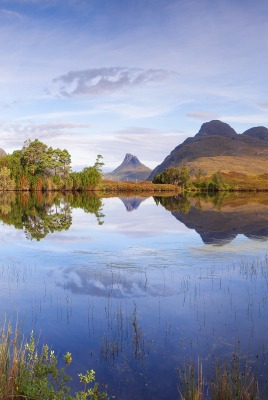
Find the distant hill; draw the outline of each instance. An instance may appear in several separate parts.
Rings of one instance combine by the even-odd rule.
[[[0,148],[0,157],[2,157],[6,155],[6,154],[5,150],[4,150]]]
[[[268,129],[264,127],[255,127],[248,130],[241,134],[237,134],[236,131],[227,124],[217,120],[213,120],[202,125],[198,133],[193,137],[187,138],[183,143],[179,145],[166,157],[164,161],[153,170],[149,177],[151,181],[156,174],[161,172],[168,167],[180,167],[185,164],[190,170],[191,175],[201,169],[204,173],[211,174],[219,170],[226,172],[234,171],[246,173],[259,174],[267,173],[268,169]]]
[[[104,175],[104,178],[122,181],[142,181],[147,180],[152,170],[140,162],[137,157],[131,154],[127,153],[122,163],[113,171]]]

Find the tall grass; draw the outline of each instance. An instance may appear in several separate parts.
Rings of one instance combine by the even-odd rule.
[[[241,366],[239,356],[235,354],[232,360],[229,364],[220,364],[220,362],[216,363],[212,379],[205,381],[203,376],[202,365],[198,360],[197,372],[195,367],[193,364],[186,367],[181,371],[179,371],[179,389],[180,400],[264,400],[268,398],[260,390],[258,379],[251,369],[247,364]]]
[[[99,185],[97,189],[101,192],[106,193],[112,192],[115,193],[125,192],[134,193],[150,193],[161,192],[180,193],[181,189],[178,185],[164,184],[154,184],[151,182],[143,181],[135,183],[135,182],[110,181],[109,181],[104,179]]]
[[[181,400],[205,400],[204,393],[204,382],[203,378],[202,365],[198,359],[197,374],[196,376],[196,370],[193,364],[186,367],[181,371],[179,371],[179,392]]]
[[[0,400],[44,399],[45,400],[84,400],[89,399],[93,400],[108,399],[106,388],[101,392],[99,384],[95,382],[95,373],[92,369],[84,374],[79,374],[78,376],[82,386],[82,390],[76,393],[74,396],[70,395],[70,389],[69,382],[71,378],[66,372],[66,368],[72,361],[71,353],[66,353],[63,357],[66,366],[58,368],[58,359],[53,350],[48,345],[38,346],[33,333],[31,335],[29,341],[24,341],[20,339],[19,330],[16,328],[13,334],[11,325],[5,325],[1,332],[0,343]]]

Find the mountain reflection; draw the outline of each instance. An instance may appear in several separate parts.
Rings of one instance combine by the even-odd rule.
[[[121,201],[122,201],[125,206],[126,210],[129,212],[136,210],[137,210],[141,203],[146,200],[147,197],[135,196],[131,197],[119,197]]]
[[[38,241],[46,237],[48,233],[58,232],[69,229],[72,223],[72,217],[71,213],[72,208],[81,208],[86,212],[95,214],[97,220],[99,224],[103,224],[102,204],[102,200],[95,196],[89,195],[87,192],[83,193],[70,193],[66,195],[51,192],[46,194],[39,192],[31,194],[27,192],[3,192],[0,197],[0,218],[6,225],[12,225],[17,229],[23,230],[27,239],[32,240],[34,239]]]
[[[249,239],[263,241],[268,239],[268,193],[235,193],[221,193],[216,196],[204,195],[184,197],[180,195],[169,197],[154,197],[156,204],[160,204],[189,229],[194,229],[200,236],[205,244],[224,245],[235,239],[238,234],[242,234]],[[97,223],[101,226],[104,222],[103,205],[102,199],[98,195],[87,192],[62,194],[54,192],[44,193],[38,192],[34,193],[22,192],[5,192],[0,195],[0,219],[4,224],[12,225],[17,229],[23,230],[27,239],[39,241],[51,233],[66,231],[72,226],[72,209],[79,208],[85,212],[95,215]],[[135,211],[147,197],[133,196],[131,197],[120,197],[127,211]],[[157,223],[153,215],[138,222],[143,225],[148,224],[146,229],[153,230]]]
[[[249,194],[241,193],[232,194],[228,193],[221,193],[216,196],[204,196],[184,197],[180,196],[168,197],[155,197],[156,203],[161,205],[171,212],[174,217],[185,225],[188,229],[194,229],[200,236],[205,244],[222,245],[230,243],[238,234],[242,234],[251,239],[256,240],[267,240],[268,236],[268,194],[264,193]]]

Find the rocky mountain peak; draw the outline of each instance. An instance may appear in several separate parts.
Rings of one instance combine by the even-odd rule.
[[[268,130],[266,127],[262,126],[257,126],[259,127],[253,127],[245,131],[243,134],[244,135],[263,140],[268,141]]]
[[[130,163],[136,165],[136,164],[140,164],[140,162],[136,156],[129,153],[128,152],[125,156],[123,163]]]
[[[198,137],[211,136],[216,136],[233,137],[237,135],[236,131],[227,124],[219,120],[213,120],[209,122],[207,122],[202,124],[200,129],[196,136]]]
[[[138,181],[146,180],[151,173],[151,169],[146,166],[140,162],[138,158],[134,155],[127,153],[122,163],[113,171],[104,175],[106,178],[111,179],[123,181],[134,181],[140,180]]]

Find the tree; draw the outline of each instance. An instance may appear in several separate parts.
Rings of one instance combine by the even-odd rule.
[[[98,168],[97,169],[94,165],[93,167],[88,167],[84,168],[81,174],[82,186],[83,189],[92,189],[96,187],[101,181],[102,179],[102,175]]]
[[[226,182],[223,175],[220,171],[218,171],[212,175],[212,181],[209,186],[209,190],[215,191],[224,190],[228,190],[229,186]]]
[[[187,187],[189,185],[190,179],[190,174],[189,169],[185,166],[181,167],[183,168],[179,168],[169,167],[159,174],[155,175],[154,180],[153,178],[153,183],[160,184],[160,183],[165,184],[175,184],[183,187]]]
[[[190,174],[189,169],[185,166],[184,165],[181,169],[179,179],[178,185],[179,184],[184,187],[187,187],[190,181]]]
[[[54,171],[54,175],[60,174],[66,177],[68,176],[70,171],[71,157],[69,153],[66,149],[62,150],[58,148],[56,149],[52,149],[51,146],[48,150],[48,159],[47,168],[53,169]]]
[[[65,148],[63,151],[62,149],[60,156],[60,160],[63,171],[63,176],[65,177],[69,175],[71,169],[70,164],[71,166],[71,157],[69,153]]]
[[[49,165],[49,158],[47,152],[47,145],[41,142],[37,138],[33,141],[29,140],[25,142],[22,151],[22,165],[28,170],[31,175],[35,175],[44,171]]]
[[[104,159],[103,158],[103,156],[99,154],[98,153],[94,166],[100,173],[101,171],[102,166],[103,168],[104,162],[100,160]]]
[[[14,190],[15,188],[15,181],[11,178],[10,174],[10,170],[6,167],[2,167],[0,170],[0,190],[4,191],[9,190]]]

